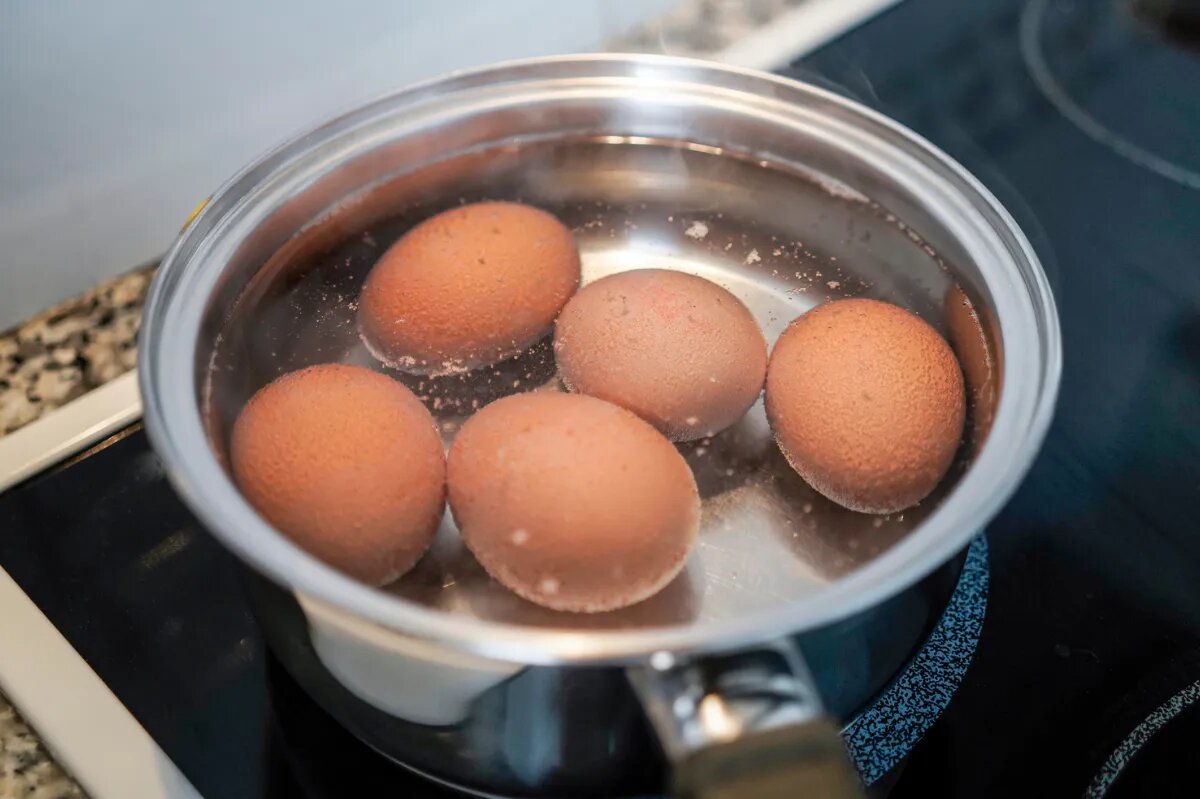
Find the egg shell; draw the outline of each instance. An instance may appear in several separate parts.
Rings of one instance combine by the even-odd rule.
[[[441,374],[476,368],[515,355],[548,333],[560,310],[577,288],[580,278],[580,259],[571,231],[550,214],[529,206],[505,202],[487,202],[467,205],[437,214],[413,228],[385,252],[368,276],[361,293],[358,318],[361,335],[369,350],[388,365],[415,373]]]
[[[492,402],[464,424],[451,449],[448,461],[449,505],[467,546],[492,577],[525,599],[559,611],[600,612],[631,605],[656,594],[681,571],[698,533],[701,500],[686,461],[660,433],[630,412],[594,397],[537,391]]]
[[[585,286],[570,300],[556,323],[554,346],[560,377],[571,390],[605,399],[628,409],[651,423],[674,441],[685,441],[710,436],[736,422],[756,400],[762,389],[767,363],[767,345],[755,319],[743,303],[724,288],[704,278],[672,270],[648,269],[617,273]]]
[[[795,320],[780,337],[772,353],[766,381],[766,413],[779,445],[794,469],[817,491],[846,508],[873,513],[892,513],[910,506],[927,496],[937,485],[952,462],[964,431],[965,395],[961,369],[949,345],[930,325],[903,308],[884,302],[861,298],[827,302]]]
[[[444,448],[429,412],[406,386],[364,367],[328,364],[313,366],[281,376],[257,392],[238,416],[232,431],[230,458],[233,475],[244,496],[268,522],[304,549],[342,572],[372,585],[386,584],[410,569],[429,547],[444,512],[445,470]]]

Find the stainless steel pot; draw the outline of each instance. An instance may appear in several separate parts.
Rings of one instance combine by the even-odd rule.
[[[660,789],[669,762],[680,794],[765,796],[804,784],[848,787],[829,714],[850,714],[890,679],[943,605],[963,548],[1014,490],[1033,458],[1049,423],[1059,380],[1060,344],[1053,299],[1033,251],[1008,214],[974,178],[928,143],[877,113],[809,85],[702,62],[653,57],[588,56],[526,61],[458,74],[379,100],[286,143],[227,182],[174,244],[156,278],[143,323],[141,374],[147,428],[181,495],[217,537],[253,569],[251,594],[268,639],[284,664],[332,713],[370,744],[406,765],[473,790],[508,795],[628,795]],[[973,421],[958,463],[934,497],[902,514],[879,518],[843,511],[811,492],[777,455],[759,407],[731,431],[684,448],[705,498],[701,543],[683,576],[658,597],[619,613],[583,617],[545,612],[503,593],[468,559],[448,521],[431,553],[395,586],[374,590],[333,571],[280,536],[241,498],[224,465],[229,423],[250,393],[284,369],[331,360],[370,362],[354,332],[356,287],[382,247],[414,222],[454,203],[481,197],[522,199],[552,210],[576,229],[587,279],[628,268],[662,266],[707,274],[745,299],[772,340],[791,319],[828,297],[865,294],[906,305],[943,330],[954,342],[971,389]],[[425,386],[448,439],[473,405],[553,377],[552,357],[536,346],[523,360]]]

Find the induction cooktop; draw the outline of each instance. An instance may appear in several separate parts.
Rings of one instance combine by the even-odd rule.
[[[959,3],[921,0],[902,5],[793,65],[793,74],[819,76],[914,128],[966,165],[1007,205],[1038,249],[1056,294],[1064,340],[1064,370],[1058,412],[1044,448],[1022,488],[990,527],[992,583],[986,623],[975,662],[942,718],[912,756],[898,790],[926,796],[1194,795],[1200,763],[1136,745],[1166,734],[1195,695],[1186,689],[1200,678],[1195,653],[1200,634],[1200,186],[1200,58],[1181,18],[1195,18],[1195,4],[1057,1]],[[1166,773],[1155,792],[1139,780]]]
[[[864,779],[879,795],[928,797],[1193,795],[1200,768],[1193,751],[1200,710],[1200,301],[1200,60],[1186,3],[1140,0],[906,0],[777,70],[846,94],[897,118],[961,161],[999,197],[1034,242],[1056,292],[1064,339],[1064,370],[1059,410],[1045,447],[1019,492],[969,551],[951,606],[891,685],[849,720],[843,735]],[[414,796],[449,795],[376,756],[335,725],[266,653],[241,595],[240,573],[230,556],[204,534],[170,488],[136,424],[0,495],[0,566],[103,682],[163,755],[161,770],[188,790],[212,797],[373,795],[386,789]],[[89,745],[70,735],[56,749],[67,763],[84,762],[67,751]]]

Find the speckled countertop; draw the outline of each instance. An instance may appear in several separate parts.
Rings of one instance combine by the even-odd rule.
[[[47,753],[41,742],[4,699],[0,696],[0,797],[7,799],[64,799],[68,797],[84,797],[84,792],[62,770]]]
[[[48,412],[133,368],[136,357],[136,337],[140,321],[142,304],[153,271],[146,269],[126,274],[37,316],[0,337],[0,435],[16,430]]]
[[[153,271],[144,269],[121,276],[33,318],[0,337],[0,436],[17,429],[134,367],[136,355],[136,339],[144,297]],[[85,796],[79,786],[55,763],[39,739],[0,694],[0,799],[56,799]]]
[[[135,367],[136,339],[145,293],[153,273],[152,267],[125,274],[35,317],[0,336],[0,437],[13,431]],[[806,0],[685,0],[670,11],[608,44],[611,51],[655,52],[702,57],[716,53]],[[85,796],[80,787],[56,764],[40,740],[0,694],[0,799],[59,799]]]
[[[802,5],[809,0],[689,0],[678,4],[660,17],[651,20],[609,43],[608,49],[615,52],[638,52],[697,57],[713,56],[746,36],[764,27],[784,13]]]

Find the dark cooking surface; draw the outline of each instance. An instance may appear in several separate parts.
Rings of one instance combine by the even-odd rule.
[[[387,787],[411,790],[414,796],[441,796],[441,790],[383,760],[332,721],[267,652],[250,615],[237,562],[204,532],[174,494],[139,425],[118,435],[83,456],[0,497],[0,529],[17,533],[0,536],[0,562],[204,795],[223,798],[371,796]],[[873,779],[884,775],[932,721],[958,683],[974,649],[987,600],[987,556],[983,540],[972,546],[948,609],[920,656],[847,732],[848,743]]]
[[[412,795],[434,797],[445,794],[395,766],[383,763],[317,708],[266,653],[248,609],[237,563],[198,524],[175,496],[141,430],[134,427],[74,463],[0,496],[0,563],[45,612],[205,797],[212,799],[305,798],[382,795],[384,790],[414,786]]]
[[[964,163],[1009,206],[1047,261],[1061,316],[1065,361],[1059,410],[1045,448],[1018,495],[988,529],[993,561],[988,614],[976,660],[945,716],[915,755],[897,793],[924,796],[1080,796],[1112,745],[1171,694],[1128,699],[1149,674],[1182,657],[1200,638],[1200,318],[1200,188],[1159,174],[1090,137],[1052,105],[1033,80],[1018,43],[1022,20],[1030,31],[1040,4],[912,0],[804,61],[802,68],[816,72],[919,131]],[[1140,34],[1110,0],[1047,7],[1043,57],[1064,89],[1099,122],[1118,124],[1121,139],[1189,171],[1200,165],[1200,56]],[[1123,700],[1140,706],[1118,722],[1108,711]],[[1194,796],[1194,783],[1181,775],[1175,789]],[[1200,662],[1190,679],[1200,680]]]
[[[991,590],[984,632],[974,664],[943,718],[917,748],[894,791],[897,796],[1081,796],[1108,757],[1146,717],[1200,677],[1200,465],[1200,189],[1188,182],[1200,159],[1199,57],[1119,26],[1124,15],[1070,18],[1065,6],[1049,3],[1043,60],[1067,95],[1112,137],[1090,135],[1053,105],[1032,78],[1019,44],[1023,2],[910,0],[803,62],[800,74],[822,78],[910,125],[965,163],[1010,207],[1047,262],[1062,317],[1066,362],[1059,413],[1043,452],[1022,489],[991,527]],[[354,746],[284,679],[264,680],[268,664],[240,594],[231,559],[199,529],[171,492],[141,433],[136,432],[100,452],[0,497],[0,563],[34,598],[205,794],[212,797],[373,795],[388,787],[416,795],[437,795]],[[1162,795],[1194,785],[1195,758],[1178,759],[1198,730],[1195,711],[1185,710],[1132,759],[1110,795],[1137,795],[1137,784]],[[280,716],[268,712],[267,684],[286,709]],[[1147,783],[1174,769],[1178,779]]]

